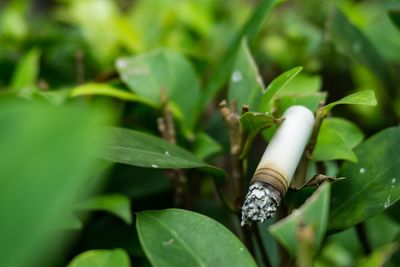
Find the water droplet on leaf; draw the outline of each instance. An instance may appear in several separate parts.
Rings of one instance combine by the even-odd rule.
[[[242,80],[242,76],[241,72],[236,70],[236,72],[235,70],[232,74],[232,77],[231,78],[233,82],[238,82]]]

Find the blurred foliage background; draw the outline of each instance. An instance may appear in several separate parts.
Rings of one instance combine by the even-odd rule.
[[[50,251],[50,266],[64,266],[80,253],[90,249],[125,248],[134,266],[149,266],[132,222],[130,208],[135,212],[150,209],[161,209],[173,206],[172,191],[165,171],[117,164],[111,167],[103,162],[92,162],[81,168],[73,155],[82,155],[93,151],[85,141],[98,138],[98,125],[113,124],[158,135],[156,122],[161,113],[157,103],[130,95],[130,83],[123,76],[125,57],[144,55],[157,49],[167,49],[172,62],[183,70],[178,79],[188,79],[180,86],[188,89],[178,91],[183,103],[190,98],[202,98],[204,89],[215,73],[227,67],[221,63],[232,53],[236,57],[236,50],[230,50],[245,22],[262,1],[248,0],[215,1],[206,0],[1,0],[0,5],[0,96],[5,99],[17,94],[20,98],[49,102],[53,106],[69,106],[56,117],[50,115],[58,113],[51,108],[47,110],[33,104],[1,104],[0,122],[7,126],[10,118],[19,122],[11,128],[0,125],[3,148],[15,156],[15,162],[24,162],[37,157],[38,151],[43,151],[43,159],[37,162],[55,170],[46,175],[49,180],[58,172],[65,172],[63,164],[78,168],[70,185],[45,182],[48,192],[66,186],[71,194],[57,200],[69,215],[72,206],[64,203],[74,200],[74,217],[70,221],[53,214],[54,222],[61,219],[66,223],[63,242],[50,238],[43,250]],[[367,137],[387,127],[397,124],[400,116],[400,24],[399,20],[400,0],[338,0],[332,1],[306,0],[288,1],[279,2],[261,26],[257,35],[249,39],[249,47],[265,84],[269,84],[276,76],[296,66],[303,66],[302,72],[293,79],[285,89],[286,93],[326,91],[328,103],[351,93],[372,88],[378,99],[379,107],[346,106],[334,112],[336,116],[346,118],[355,123]],[[225,155],[229,150],[229,139],[222,119],[215,106],[227,93],[227,85],[216,90],[202,107],[187,107],[180,120],[188,122],[178,126],[177,138],[180,145],[194,152],[198,157],[222,167],[226,161]],[[357,240],[356,231],[354,227],[345,231],[328,236],[314,266],[354,266],[363,255],[362,244]],[[191,209],[206,214],[232,229],[238,228],[216,198],[212,182],[200,178],[198,173],[192,172],[189,183],[194,197]],[[365,222],[373,248],[379,248],[399,239],[400,228],[399,205],[395,204],[389,209]],[[30,220],[41,215],[40,209],[52,209],[38,196],[38,204],[32,207],[32,215],[17,221],[4,222],[5,226],[19,225],[41,229],[51,227]],[[28,202],[21,202],[18,196],[8,198],[3,191],[27,187],[30,183],[16,182],[0,189],[5,201],[14,200],[14,209],[25,209]],[[274,266],[278,264],[277,244],[266,232],[263,237]],[[36,132],[40,125],[66,136],[56,140]],[[14,147],[24,146],[36,142],[29,155],[20,159]],[[86,201],[88,194],[93,192],[110,198]],[[389,266],[400,266],[400,254],[395,254]],[[35,163],[20,176],[35,174]],[[13,156],[1,155],[2,164],[10,162]],[[11,164],[3,167],[0,174],[9,175]],[[83,186],[88,188],[76,196],[71,193]],[[256,159],[263,151],[256,149],[250,157]],[[66,146],[66,142],[76,143],[76,150]],[[30,237],[17,228],[21,239]],[[224,71],[230,75],[233,66],[228,66]],[[139,88],[146,85],[139,82],[131,86]],[[194,119],[185,117],[193,109]],[[92,179],[78,180],[89,173]],[[2,244],[1,249],[5,256],[7,244]],[[14,131],[26,133],[15,137]],[[92,211],[89,217],[84,211]]]

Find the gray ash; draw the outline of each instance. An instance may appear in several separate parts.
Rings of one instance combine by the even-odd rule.
[[[274,216],[279,205],[281,200],[280,194],[275,188],[268,184],[260,182],[254,182],[249,188],[249,190],[245,198],[245,201],[242,208],[242,212],[241,227],[254,221],[263,223],[266,220]]]

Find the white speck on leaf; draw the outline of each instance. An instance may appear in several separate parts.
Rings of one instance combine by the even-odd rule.
[[[122,69],[126,68],[128,65],[126,61],[122,59],[118,59],[120,60],[116,60],[118,61],[116,62],[117,68]]]
[[[165,155],[170,155],[168,151],[165,151]]]
[[[391,183],[394,184],[396,183],[396,178],[394,178],[396,177],[392,178]]]
[[[387,208],[391,205],[391,196],[389,195],[384,204],[384,208],[386,209]]]
[[[245,249],[242,247],[241,246],[239,250],[242,251]]]
[[[158,165],[152,164],[151,167],[154,168],[158,168]]]
[[[236,70],[232,73],[232,77],[231,78],[233,82],[238,82],[242,80],[242,75],[240,71]]]
[[[365,168],[360,168],[359,171],[360,174],[364,174],[365,172]]]
[[[166,241],[163,241],[163,245],[166,246],[172,245],[174,243],[174,239],[172,238]]]

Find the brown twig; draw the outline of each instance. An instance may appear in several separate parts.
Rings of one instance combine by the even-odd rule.
[[[243,163],[239,156],[241,152],[242,148],[242,135],[239,120],[240,118],[236,111],[236,103],[234,102],[231,103],[231,107],[229,109],[225,100],[219,104],[220,111],[225,122],[228,127],[229,131],[230,145],[231,145],[230,154],[230,158],[232,170],[231,173],[233,185],[235,193],[234,205],[237,212],[239,212],[242,205],[243,200],[244,196],[244,182]]]
[[[163,113],[163,117],[159,117],[157,120],[157,124],[159,132],[164,139],[171,143],[176,144],[176,134],[172,111],[168,103],[168,99],[165,88],[161,90],[160,99]],[[183,171],[179,169],[171,169],[167,170],[167,174],[174,189],[174,200],[175,206],[180,207],[188,207],[189,202],[189,198],[187,184],[187,179]]]
[[[239,121],[240,117],[237,111],[237,103],[234,101],[230,102],[230,108],[225,100],[219,104],[220,111],[225,122],[229,130],[230,145],[231,147],[230,151],[231,173],[231,179],[234,189],[234,208],[238,218],[240,222],[241,218],[241,208],[245,195],[244,187],[245,187],[244,175],[243,160],[239,158],[243,147],[243,136]],[[247,226],[243,226],[245,227],[241,227],[243,241],[246,245],[250,252],[254,255],[254,246],[253,246],[251,229]],[[242,113],[247,112],[249,107],[244,106],[242,109]]]

